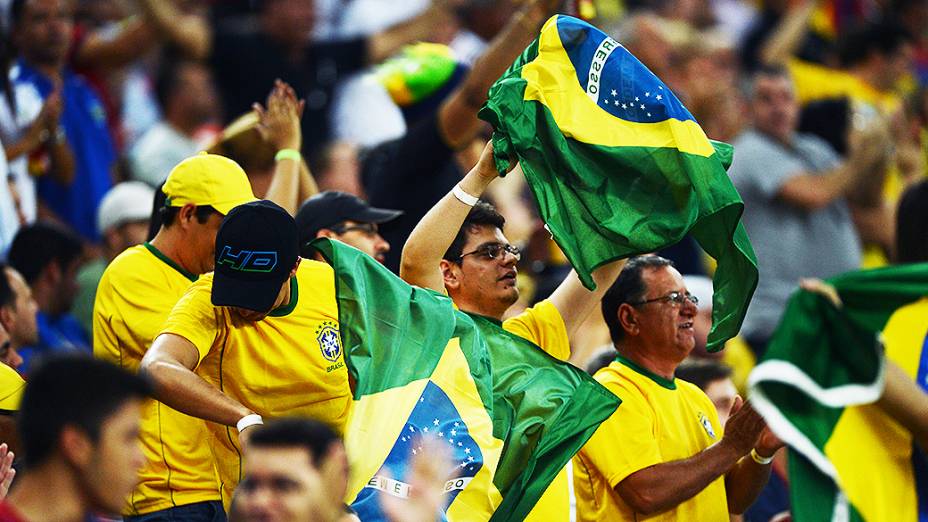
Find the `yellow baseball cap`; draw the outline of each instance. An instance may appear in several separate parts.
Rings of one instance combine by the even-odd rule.
[[[204,151],[183,160],[173,168],[163,186],[162,190],[167,197],[164,206],[179,207],[189,204],[200,206],[211,206],[224,216],[236,206],[256,200],[245,172],[236,162],[223,156],[208,153]]]

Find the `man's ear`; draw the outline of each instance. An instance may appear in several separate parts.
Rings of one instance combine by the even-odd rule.
[[[65,425],[62,430],[59,436],[59,450],[67,461],[82,467],[90,465],[94,446],[88,435],[78,427],[71,425]]]
[[[636,311],[634,307],[626,303],[622,303],[616,311],[620,325],[627,335],[636,336],[640,334],[640,325],[639,325]]]
[[[12,304],[0,307],[0,327],[9,332],[13,322],[12,312],[11,310]]]
[[[178,212],[177,219],[181,226],[185,228],[191,224],[191,221],[196,219],[195,215],[197,206],[191,203],[186,203],[188,204],[183,205]]]
[[[460,285],[460,269],[458,265],[442,258],[439,266],[442,276],[444,285],[449,291],[458,289]]]

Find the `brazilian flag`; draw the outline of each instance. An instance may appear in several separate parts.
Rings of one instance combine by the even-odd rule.
[[[590,273],[598,266],[620,258],[651,252],[673,245],[690,233],[719,264],[714,276],[713,324],[708,349],[717,350],[738,331],[758,279],[755,255],[740,220],[744,204],[725,172],[733,154],[730,145],[710,141],[693,117],[666,86],[619,43],[586,22],[558,14],[547,21],[540,35],[490,89],[489,99],[478,115],[496,128],[493,139],[497,168],[504,173],[512,156],[518,159],[550,232],[588,288],[595,287]]]
[[[334,268],[342,344],[354,392],[352,409],[346,431],[346,447],[353,466],[347,497],[363,521],[385,520],[380,501],[384,495],[406,498],[410,492],[408,477],[410,458],[429,446],[423,440],[428,438],[448,447],[451,456],[443,489],[445,497],[444,520],[522,521],[560,470],[619,405],[619,399],[579,369],[551,357],[529,342],[502,329],[500,322],[456,310],[448,296],[408,285],[372,258],[335,240],[320,239],[313,243]]]
[[[800,290],[792,296],[764,356],[749,376],[750,400],[779,437],[789,444],[789,477],[793,520],[800,522],[836,521],[913,522],[928,519],[928,462],[907,431],[873,404],[882,394],[885,359],[890,359],[912,377],[922,390],[928,392],[928,299],[928,264],[916,264],[852,272],[829,279],[844,303],[840,310],[819,294]]]

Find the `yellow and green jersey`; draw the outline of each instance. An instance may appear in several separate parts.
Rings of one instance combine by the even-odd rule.
[[[351,403],[351,395],[342,351],[334,286],[334,273],[328,264],[304,259],[290,282],[291,299],[288,305],[274,310],[265,319],[255,322],[245,321],[230,313],[229,308],[213,306],[211,302],[212,274],[205,275],[192,285],[170,314],[161,332],[176,334],[190,341],[200,353],[196,373],[225,394],[267,419],[288,416],[310,417],[328,424],[343,434]],[[231,495],[243,474],[238,434],[235,428],[208,422],[225,504],[229,505]]]
[[[647,517],[634,512],[613,489],[628,476],[640,470],[657,464],[690,458],[720,440],[723,434],[714,405],[697,386],[679,379],[667,380],[620,356],[616,361],[596,373],[595,379],[621,399],[622,404],[611,417],[602,423],[592,437],[574,458],[574,488],[577,504],[577,521],[670,521],[685,520],[712,521],[729,519],[724,478],[720,477],[693,497],[669,510]]]
[[[160,331],[171,310],[196,277],[184,270],[149,243],[129,248],[112,261],[101,278],[94,303],[93,326],[94,356],[136,373],[142,358]],[[139,515],[183,505],[220,499],[217,479],[207,442],[206,427],[204,421],[183,414],[151,398],[143,403],[140,438],[146,459],[140,473],[140,482],[129,496],[123,515]]]

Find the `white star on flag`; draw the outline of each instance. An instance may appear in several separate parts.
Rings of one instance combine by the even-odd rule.
[[[459,427],[459,422],[454,422],[453,426],[455,427]]]
[[[462,444],[463,443],[459,442],[458,441],[457,446],[461,447],[459,446],[462,446]]]
[[[645,95],[646,97],[650,97],[651,93],[650,92],[646,92]]]
[[[466,467],[468,463],[465,461],[463,461],[460,465],[461,468],[465,468]]]
[[[465,448],[465,454],[470,454],[471,450],[470,448]]]
[[[438,435],[439,437],[443,437],[444,435],[444,433],[443,432],[439,432]]]
[[[434,420],[433,421],[433,425],[437,426],[439,425],[439,421],[440,420],[436,419]]]
[[[624,109],[627,109],[627,104],[624,103],[620,106]]]
[[[414,432],[415,432],[415,430],[413,426],[409,426],[409,431]]]
[[[651,113],[647,113],[647,116],[650,117],[651,117]]]
[[[407,439],[405,436],[400,439],[404,442],[408,441],[407,440]]]
[[[641,104],[640,107],[640,109],[644,110],[645,109],[645,105]]]
[[[417,451],[414,447],[412,450],[412,454],[415,455],[417,454]]]
[[[457,434],[457,430],[453,429],[450,432],[450,433],[452,436],[456,436]]]
[[[637,102],[640,101],[639,97],[635,97],[635,101]]]
[[[474,460],[474,457],[472,456],[470,456],[466,459],[471,462]]]
[[[656,99],[659,101],[663,99],[662,95],[658,94],[656,97]]]
[[[611,89],[611,95],[613,96],[617,96],[617,92],[614,88],[612,91]]]
[[[428,433],[429,429],[428,427],[424,427],[422,431],[426,433]]]
[[[447,440],[449,440],[449,444],[453,445],[454,444],[454,440],[450,438]]]

